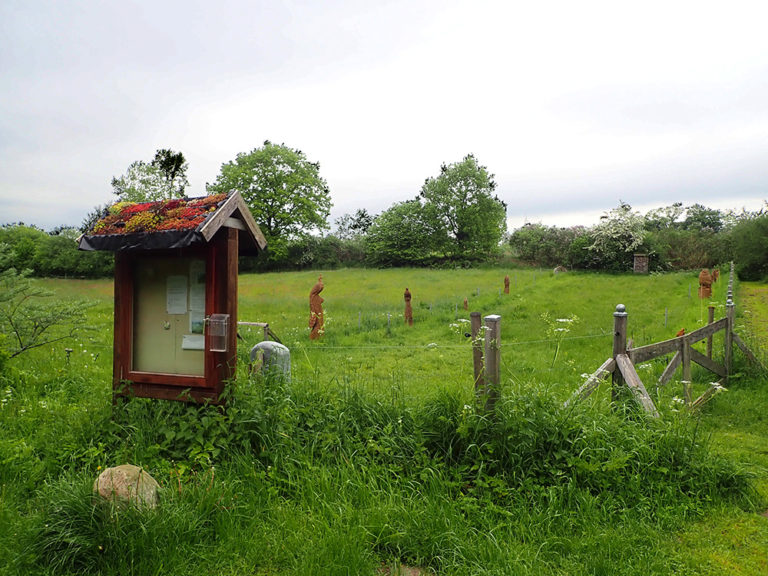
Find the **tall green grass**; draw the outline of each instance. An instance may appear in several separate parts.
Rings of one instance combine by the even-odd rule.
[[[511,271],[513,294],[500,295],[504,271],[354,271],[324,272],[328,328],[321,342],[308,342],[308,294],[316,273],[249,275],[241,277],[240,319],[266,321],[293,351],[292,381],[247,376],[242,365],[227,409],[136,399],[111,407],[111,302],[107,282],[92,286],[91,326],[67,357],[62,346],[30,353],[0,378],[0,572],[24,574],[375,574],[384,567],[418,566],[437,574],[599,574],[712,573],[734,557],[712,546],[706,564],[696,564],[705,547],[694,536],[700,526],[714,526],[726,534],[726,522],[749,527],[751,537],[765,540],[768,530],[755,512],[765,509],[764,469],[745,440],[768,437],[764,411],[768,398],[763,384],[737,356],[739,375],[697,415],[678,408],[679,381],[657,391],[652,384],[664,368],[661,362],[638,367],[664,417],[650,421],[626,398],[612,408],[607,384],[589,400],[564,408],[563,402],[610,353],[615,304],[627,305],[631,335],[637,345],[673,336],[681,328],[694,329],[706,321],[706,309],[695,297],[695,275],[646,276],[554,275],[544,271]],[[466,296],[472,310],[502,314],[503,397],[494,416],[474,410],[470,346],[456,325]],[[127,462],[144,466],[162,485],[160,508],[146,511],[93,503],[92,483],[101,468]],[[544,313],[553,318],[578,317],[556,351]],[[406,286],[414,293],[415,326],[402,323],[402,292]],[[63,298],[80,290],[74,283],[49,281]],[[760,566],[760,549],[749,549],[743,566]],[[259,334],[245,332],[241,360]],[[708,374],[695,370],[696,387],[706,388]]]

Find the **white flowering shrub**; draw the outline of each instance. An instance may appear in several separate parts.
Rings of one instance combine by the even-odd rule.
[[[587,247],[601,269],[613,271],[625,271],[631,268],[634,253],[643,250],[647,232],[644,228],[644,218],[639,212],[633,211],[629,204],[621,202],[620,205],[602,216],[601,221],[591,229],[590,234],[593,242]]]

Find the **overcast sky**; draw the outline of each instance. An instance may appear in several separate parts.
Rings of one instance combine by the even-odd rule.
[[[302,150],[311,161],[319,162],[334,201],[332,219],[362,207],[376,213],[416,195],[425,179],[438,174],[441,163],[454,163],[470,152],[495,175],[498,195],[507,203],[510,228],[537,221],[551,225],[590,224],[622,200],[643,211],[677,201],[719,208],[759,209],[768,195],[768,2],[756,2],[486,1],[242,1],[76,1],[2,0],[0,7],[0,223],[22,221],[48,229],[61,224],[79,225],[91,208],[112,201],[110,181],[136,160],[150,161],[158,147],[182,151],[189,162],[190,196],[204,195],[223,164],[269,140]]]

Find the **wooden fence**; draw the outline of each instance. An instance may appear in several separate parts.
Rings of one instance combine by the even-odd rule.
[[[628,314],[623,304],[617,305],[614,318],[613,354],[594,372],[587,379],[566,403],[570,404],[588,397],[609,374],[612,378],[612,396],[615,400],[622,386],[627,386],[641,407],[652,416],[659,417],[658,411],[636,370],[634,365],[662,356],[673,355],[658,381],[659,387],[667,384],[681,365],[685,404],[694,409],[700,407],[726,383],[732,372],[733,352],[734,343],[754,364],[761,364],[734,330],[735,308],[733,298],[734,266],[731,262],[726,304],[726,317],[714,321],[714,307],[710,306],[707,325],[690,333],[668,340],[635,348],[627,344],[627,326]],[[717,375],[719,380],[711,384],[701,396],[693,400],[691,390],[691,362],[697,364]],[[721,364],[712,359],[713,334],[724,331],[724,360]],[[706,339],[706,353],[701,352],[692,345]]]

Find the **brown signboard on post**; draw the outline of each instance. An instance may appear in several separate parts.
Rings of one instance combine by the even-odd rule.
[[[105,214],[80,240],[80,249],[115,251],[113,396],[131,395],[154,398],[220,402],[226,381],[234,377],[236,352],[238,255],[256,254],[266,248],[266,241],[240,195],[236,192],[200,198],[141,203],[119,203],[109,208]]]

